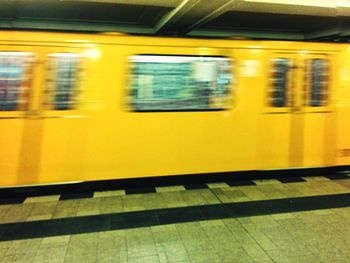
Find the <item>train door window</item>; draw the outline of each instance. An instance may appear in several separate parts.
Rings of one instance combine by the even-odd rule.
[[[34,58],[34,54],[29,52],[0,52],[0,111],[10,111],[25,110],[26,106],[28,102],[28,95],[32,73],[32,69]]]
[[[131,67],[130,82],[130,95],[131,109],[134,111],[161,111],[184,110],[209,110],[224,109],[228,107],[229,95],[229,89],[232,76],[230,59],[223,57],[210,57],[163,55],[137,55],[129,57]]]
[[[271,68],[270,84],[271,83],[270,87],[269,98],[269,105],[273,107],[284,107],[288,106],[288,83],[289,79],[288,77],[291,64],[291,59],[287,58],[275,58],[270,60],[272,65]]]
[[[306,85],[305,92],[306,97],[305,101],[307,106],[316,107],[324,106],[327,104],[328,90],[328,85],[329,69],[328,60],[324,59],[317,58],[315,59],[310,59],[306,60],[306,64],[305,77],[306,78],[305,85]]]
[[[74,53],[55,53],[48,55],[47,59],[46,68],[46,77],[44,95],[44,102],[46,109],[53,110],[71,110],[76,108],[78,103],[79,90],[80,86],[80,75],[81,69],[82,59],[81,55]]]

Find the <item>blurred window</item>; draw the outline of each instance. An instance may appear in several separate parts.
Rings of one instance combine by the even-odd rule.
[[[288,77],[291,63],[291,59],[287,58],[275,58],[270,60],[272,64],[271,71],[271,83],[270,88],[269,105],[273,107],[286,107],[288,104],[288,83],[289,79]]]
[[[47,56],[46,72],[45,95],[44,103],[47,109],[56,110],[70,110],[75,109],[78,103],[78,99],[80,83],[80,77],[82,58],[79,54],[73,53],[53,53]]]
[[[183,110],[207,110],[224,109],[229,106],[229,88],[232,77],[231,64],[231,60],[223,57],[176,56],[164,55],[137,55],[129,57],[131,64],[131,73],[130,77],[131,85],[131,106],[133,111],[160,111]]]
[[[28,100],[28,95],[32,73],[32,68],[34,56],[32,53],[26,52],[0,52],[0,111],[8,111],[25,110]]]
[[[322,59],[316,58],[318,59],[310,59],[306,61],[306,70],[305,72],[307,80],[306,81],[306,98],[307,106],[317,107],[320,106],[324,106],[327,104],[328,90],[328,83],[329,67],[327,59]]]

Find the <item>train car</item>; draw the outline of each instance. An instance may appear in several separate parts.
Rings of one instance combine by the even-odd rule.
[[[0,38],[0,187],[130,178],[239,171],[341,166],[350,164],[350,52],[348,44],[218,39],[193,39],[113,34],[86,34],[2,31]]]

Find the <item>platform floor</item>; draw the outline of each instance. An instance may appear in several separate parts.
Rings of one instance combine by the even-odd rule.
[[[186,185],[140,189],[132,189],[17,198],[0,199],[0,262],[148,262],[231,262],[299,262],[318,262],[350,262],[350,175],[341,176],[292,178]]]

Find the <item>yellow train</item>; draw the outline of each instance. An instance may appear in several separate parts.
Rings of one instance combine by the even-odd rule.
[[[188,174],[236,171],[339,166],[350,165],[350,45],[343,44],[217,39],[190,39],[137,36],[118,34],[80,34],[2,31],[0,38],[0,186],[9,186]]]

